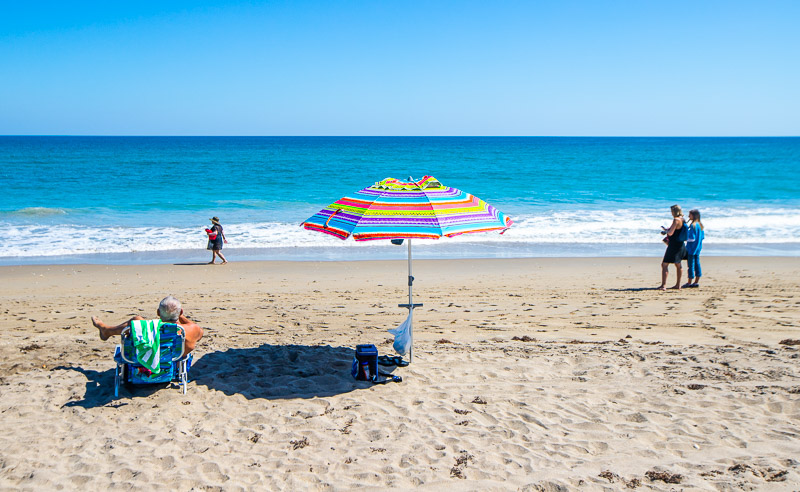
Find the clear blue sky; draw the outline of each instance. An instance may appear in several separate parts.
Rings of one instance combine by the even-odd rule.
[[[800,1],[474,1],[296,1],[262,2],[144,1],[130,2],[4,2],[0,8],[0,134],[195,135],[800,135]]]

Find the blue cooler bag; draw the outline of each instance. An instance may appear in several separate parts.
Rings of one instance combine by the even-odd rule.
[[[356,380],[363,381],[373,381],[377,380],[378,372],[377,359],[378,361],[378,350],[374,344],[361,344],[357,345],[355,355],[353,360],[351,374]]]

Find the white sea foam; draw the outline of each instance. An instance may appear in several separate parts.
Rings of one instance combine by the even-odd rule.
[[[424,241],[425,247],[435,248],[446,244],[463,246],[501,244],[552,244],[600,244],[658,244],[660,225],[669,226],[669,218],[659,209],[621,209],[617,210],[561,210],[514,217],[515,225],[503,235],[496,233],[469,234],[435,241]],[[0,223],[5,232],[6,256],[23,257],[146,252],[205,248],[206,236],[202,229],[170,227],[154,228],[128,227],[97,227],[62,225],[14,225]],[[800,210],[787,208],[719,209],[703,209],[707,244],[727,245],[800,243]],[[343,241],[331,236],[305,230],[296,223],[256,222],[226,224],[226,235],[229,241],[228,248],[382,248],[391,247],[388,241],[366,242]]]

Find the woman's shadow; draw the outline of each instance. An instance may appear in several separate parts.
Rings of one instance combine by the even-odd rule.
[[[369,387],[372,383],[353,380],[350,371],[355,352],[352,348],[323,345],[275,345],[266,344],[252,348],[233,348],[197,356],[189,372],[189,393],[193,386],[203,386],[229,395],[240,394],[249,399],[283,399],[327,397]],[[115,368],[111,368],[102,372],[74,366],[59,366],[54,370],[69,370],[83,373],[87,379],[85,393],[82,399],[70,401],[63,406],[90,408],[107,406],[115,400],[113,396]],[[146,397],[158,390],[177,391],[176,387],[165,388],[166,384],[134,386],[133,391],[122,387],[115,406],[126,405],[125,400],[135,397]]]

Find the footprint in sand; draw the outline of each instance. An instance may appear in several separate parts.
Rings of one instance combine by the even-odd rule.
[[[208,462],[203,463],[197,468],[201,475],[207,482],[214,483],[221,483],[228,480],[228,476],[222,473],[219,467],[216,463]]]

